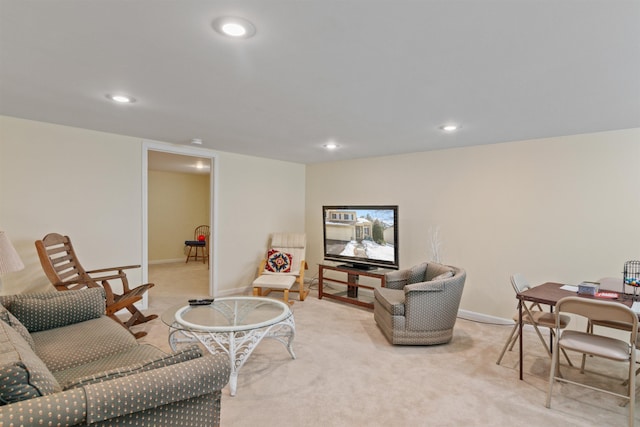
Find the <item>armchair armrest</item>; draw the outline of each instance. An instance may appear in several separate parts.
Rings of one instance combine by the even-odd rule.
[[[211,355],[172,365],[82,387],[86,394],[87,424],[93,423],[157,407],[191,398],[213,393],[222,389],[228,383],[230,372],[228,358],[220,355]]]
[[[399,270],[397,271],[390,272],[385,275],[385,287],[393,289],[403,289],[407,285],[408,281],[408,270]]]
[[[262,275],[265,269],[267,260],[266,259],[262,259],[259,266],[258,271],[258,276]]]
[[[298,279],[301,286],[305,285],[304,284],[304,279],[305,269],[308,269],[308,266],[305,260],[301,260],[300,264],[299,275],[299,279]]]
[[[123,266],[107,268],[98,269],[87,271],[85,272],[90,274],[93,273],[100,273],[112,271],[120,271],[128,269],[140,268],[140,265],[130,265],[126,266]]]
[[[439,292],[444,291],[444,280],[440,280],[436,281],[430,281],[411,284],[404,287],[405,294],[416,291],[431,292]]]
[[[116,295],[108,281],[113,279],[121,281],[123,292],[121,293],[126,294],[130,292],[127,276],[124,270],[129,269],[140,268],[140,265],[130,265],[126,266],[97,269],[86,271],[87,275],[97,282],[100,281],[107,291],[107,295]],[[104,273],[113,272],[117,270],[117,274],[102,275],[98,275]],[[108,306],[114,302],[112,301],[108,301]]]

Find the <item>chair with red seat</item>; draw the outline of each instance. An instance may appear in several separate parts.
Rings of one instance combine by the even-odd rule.
[[[185,240],[185,246],[189,248],[186,259],[185,263],[188,263],[191,258],[197,261],[198,259],[198,251],[200,250],[201,255],[203,263],[210,261],[209,260],[209,247],[210,227],[207,225],[201,225],[196,227],[194,231],[194,240]],[[192,250],[195,253],[192,256]]]

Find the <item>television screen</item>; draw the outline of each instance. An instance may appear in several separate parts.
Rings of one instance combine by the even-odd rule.
[[[398,248],[398,206],[368,206],[353,206],[323,206],[324,256],[324,260],[343,262],[354,268],[367,269],[382,267],[399,269]]]

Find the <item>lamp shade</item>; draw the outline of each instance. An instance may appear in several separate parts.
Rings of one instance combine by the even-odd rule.
[[[8,237],[4,231],[0,231],[0,275],[21,270],[25,267],[23,263]]]

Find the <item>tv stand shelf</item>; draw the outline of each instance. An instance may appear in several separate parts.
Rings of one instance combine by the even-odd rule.
[[[377,268],[379,269],[364,270],[342,265],[334,266],[319,264],[319,287],[318,298],[321,299],[324,297],[337,300],[351,304],[373,309],[373,302],[368,302],[361,299],[358,294],[358,288],[365,288],[373,291],[374,287],[365,285],[359,283],[359,276],[371,277],[380,280],[381,287],[385,287],[385,274],[393,270]],[[346,286],[346,292],[341,292],[333,293],[325,291],[325,282],[338,284]],[[334,271],[348,275],[346,281],[333,278],[325,277],[325,270]]]

